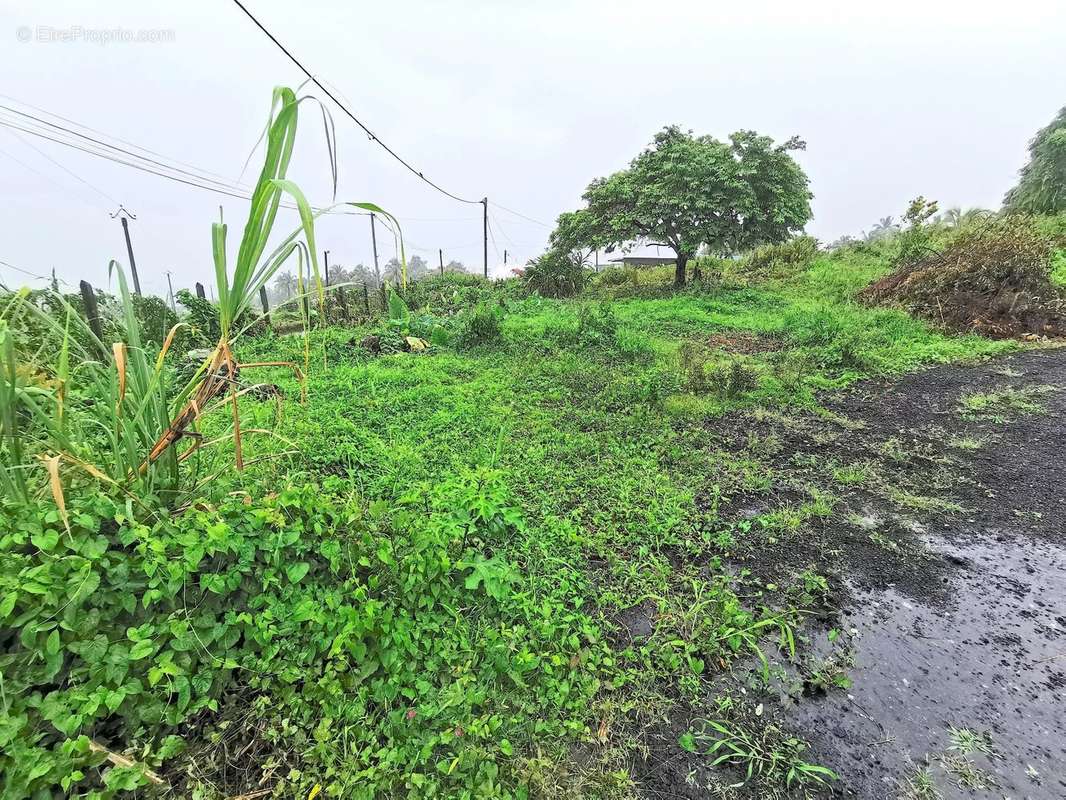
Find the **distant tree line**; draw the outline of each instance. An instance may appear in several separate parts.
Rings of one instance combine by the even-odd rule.
[[[388,260],[378,272],[373,266],[367,266],[361,263],[348,267],[338,264],[331,264],[329,268],[328,283],[332,285],[344,284],[365,285],[370,289],[378,289],[384,280],[395,284],[402,281],[402,265],[398,258],[394,257]],[[278,273],[272,285],[268,290],[268,299],[272,305],[279,306],[299,296],[299,279],[290,269]],[[439,266],[430,265],[424,258],[418,255],[412,255],[407,262],[407,282],[414,282],[433,274],[439,274]],[[461,261],[451,260],[444,267],[445,272],[464,273],[469,271]],[[306,276],[303,285],[307,286]]]

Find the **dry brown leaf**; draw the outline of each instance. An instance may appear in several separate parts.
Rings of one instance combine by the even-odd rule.
[[[59,473],[59,456],[46,457],[41,457],[49,474],[51,491],[68,535],[70,531],[69,520],[65,503],[65,499]]]
[[[118,401],[116,409],[116,414],[120,410],[125,395],[127,379],[126,370],[126,345],[122,342],[117,342],[113,344],[113,350],[116,368],[118,373],[119,393]]]

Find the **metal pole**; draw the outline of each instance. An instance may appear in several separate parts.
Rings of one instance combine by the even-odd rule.
[[[483,207],[483,261],[484,277],[488,279],[488,200],[486,196],[482,201]]]
[[[325,286],[329,286],[329,251],[325,249],[324,254],[324,280]]]
[[[120,219],[124,234],[126,243],[132,277],[133,278],[134,290],[137,295],[141,295],[141,289],[129,232],[127,220],[126,216],[122,215]]]
[[[443,253],[442,249],[439,249],[440,269],[440,273],[443,277],[444,273]]]
[[[171,277],[171,271],[167,270],[165,273],[167,277],[170,303],[172,309],[176,314],[176,309],[175,298],[172,286]]]
[[[376,239],[375,215],[372,211],[370,215],[374,261],[375,273],[379,285],[381,285],[381,279],[377,246]]]

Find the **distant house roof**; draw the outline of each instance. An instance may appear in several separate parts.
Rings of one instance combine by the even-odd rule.
[[[621,263],[625,265],[640,266],[656,266],[672,264],[676,262],[676,258],[660,257],[650,257],[624,256],[620,258],[609,259],[613,263]]]

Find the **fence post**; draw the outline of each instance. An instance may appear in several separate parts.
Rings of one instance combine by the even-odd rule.
[[[206,295],[205,290],[203,286],[200,282],[195,282],[195,288],[196,294],[199,299],[204,300],[206,299]]]
[[[259,294],[264,314],[264,318],[267,326],[271,326],[268,298],[265,286],[260,286],[259,290]]]
[[[86,280],[80,280],[80,289],[83,302],[85,308],[86,318],[92,332],[97,339],[103,344],[103,333],[98,308],[97,300],[92,286]]]
[[[349,314],[347,304],[347,300],[344,286],[343,285],[336,287],[338,305],[340,309],[342,319],[347,322],[349,319]]]

